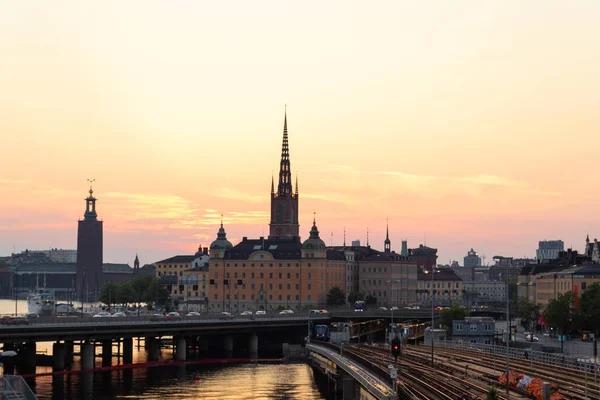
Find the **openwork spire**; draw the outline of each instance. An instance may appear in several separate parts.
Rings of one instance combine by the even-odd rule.
[[[293,192],[292,193],[291,173],[289,153],[288,137],[287,124],[287,113],[285,110],[284,119],[284,126],[283,135],[282,150],[280,166],[278,189],[277,193],[279,197],[287,196],[291,196]]]

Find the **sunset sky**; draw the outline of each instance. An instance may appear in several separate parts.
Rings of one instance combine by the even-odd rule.
[[[413,248],[424,242],[438,249],[439,263],[460,260],[472,246],[490,262],[494,255],[534,257],[539,239],[564,239],[566,247],[583,248],[586,233],[600,238],[598,164],[600,146],[600,1],[450,1],[446,2],[256,1],[67,1],[39,2],[3,1],[0,10],[0,256],[27,249],[76,248],[77,220],[83,217],[88,178],[95,178],[98,214],[104,221],[104,262],[132,262],[137,250],[143,265],[177,254],[189,254],[215,238],[221,212],[231,242],[268,233],[271,174],[278,173],[285,103],[287,108],[292,174],[299,177],[301,234],[306,239],[315,210],[321,237],[340,246],[345,226],[347,240],[365,240],[368,227],[371,245],[382,250],[387,217],[393,249],[400,251],[402,238]]]

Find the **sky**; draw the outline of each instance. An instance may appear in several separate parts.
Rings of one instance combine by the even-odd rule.
[[[270,184],[279,167],[284,109],[287,103],[291,171],[299,179],[301,235],[308,238],[314,211],[322,239],[335,245],[357,238],[364,244],[369,230],[370,245],[382,249],[388,219],[393,250],[400,250],[403,238],[411,248],[423,243],[438,249],[439,263],[460,260],[471,247],[491,261],[494,255],[534,257],[538,240],[561,239],[574,248],[582,250],[586,234],[600,236],[597,205],[600,200],[600,187],[596,182],[600,119],[600,3],[596,1],[488,1],[484,2],[342,1],[166,1],[40,2],[14,0],[0,4],[0,256],[27,249],[76,248],[77,220],[83,218],[89,178],[93,178],[98,214],[104,222],[104,262],[132,262],[137,252],[143,265],[177,254],[190,254],[215,239],[221,213],[229,240],[268,235]]]

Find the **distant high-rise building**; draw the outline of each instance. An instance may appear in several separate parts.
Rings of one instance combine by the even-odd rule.
[[[352,243],[352,247],[360,247],[361,245],[361,244],[360,240],[354,240],[350,243]]]
[[[474,267],[481,266],[482,262],[481,257],[479,257],[477,252],[472,248],[471,249],[468,253],[464,258],[464,267]]]
[[[96,199],[93,195],[92,187],[90,185],[89,195],[86,199],[86,211],[84,215],[84,219],[78,221],[77,254],[77,277],[78,293],[83,301],[96,301],[100,295],[102,286],[103,266],[103,222],[97,219],[97,215],[95,207]]]
[[[553,240],[549,241],[545,240],[546,241],[540,241],[537,249],[536,256],[539,261],[546,260],[552,260],[558,258],[560,252],[564,251],[564,242],[561,240]]]
[[[406,257],[408,256],[407,240],[403,240],[402,243],[401,256]]]

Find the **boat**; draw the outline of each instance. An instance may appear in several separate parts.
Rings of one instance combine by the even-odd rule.
[[[28,305],[28,313],[35,313],[39,315],[50,315],[54,314],[55,308],[55,300],[54,295],[50,292],[44,289],[41,289],[36,292],[32,293],[27,297]]]

